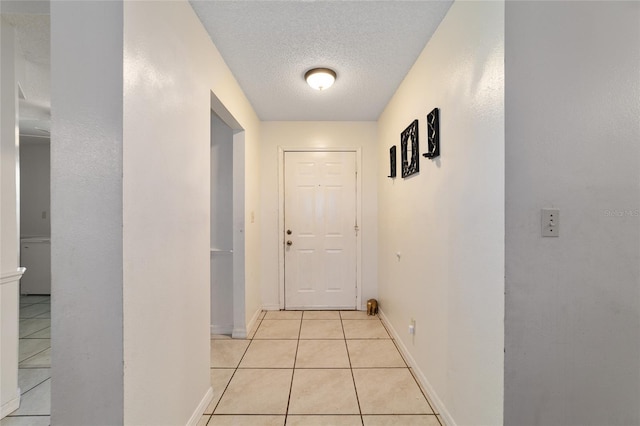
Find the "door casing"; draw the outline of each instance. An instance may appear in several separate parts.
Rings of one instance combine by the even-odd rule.
[[[284,157],[286,152],[355,152],[356,160],[356,219],[360,230],[357,232],[356,241],[356,309],[362,309],[361,297],[362,293],[361,271],[362,247],[361,243],[362,239],[362,201],[361,196],[362,192],[361,161],[361,148],[348,147],[326,148],[314,148],[278,147],[278,238],[277,245],[278,243],[279,297],[279,309],[285,309],[285,251],[284,247],[285,243],[284,205],[285,199]]]

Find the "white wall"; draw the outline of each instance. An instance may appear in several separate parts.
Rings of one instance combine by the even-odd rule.
[[[124,166],[123,170],[124,246],[124,348],[125,378],[124,419],[126,424],[149,424],[168,425],[185,424],[198,409],[198,402],[205,402],[210,384],[209,368],[210,278],[210,132],[211,90],[217,96],[245,130],[245,150],[259,152],[258,139],[259,123],[250,105],[188,3],[184,2],[126,2],[124,6]],[[258,210],[259,198],[251,198],[257,184],[259,167],[248,157],[246,167],[247,208]],[[259,267],[250,254],[259,239],[257,224],[246,223],[243,228],[247,253],[246,270]],[[247,299],[258,292],[258,283],[247,273]]]
[[[634,2],[506,2],[506,227],[506,298],[505,425],[640,425],[640,272],[639,268],[640,248],[640,143],[640,3]],[[559,238],[541,238],[540,208],[560,208]]]
[[[16,43],[14,27],[3,20],[0,26],[2,47],[0,83],[2,83],[0,119],[0,143],[1,155],[0,174],[1,194],[1,209],[0,214],[2,235],[0,249],[2,274],[15,273],[18,265],[18,221],[16,203],[16,177],[18,154],[17,150],[19,146],[17,122],[18,114],[16,63]]]
[[[262,305],[269,309],[276,309],[280,306],[279,293],[278,246],[283,243],[278,231],[278,147],[295,148],[334,148],[341,147],[362,148],[362,222],[361,226],[362,246],[362,299],[366,302],[367,298],[377,297],[377,223],[378,217],[376,177],[379,173],[376,145],[376,122],[263,122],[261,129],[261,160],[262,244],[261,274],[262,284]]]
[[[378,245],[379,303],[385,318],[400,337],[400,343],[414,362],[419,376],[448,424],[471,425],[502,425],[503,411],[504,261],[504,56],[504,2],[455,2],[379,119],[378,132],[379,240]],[[420,153],[426,152],[426,115],[435,107],[440,108],[441,155],[436,161],[420,157],[420,173],[406,179],[400,177],[400,133],[415,119],[419,120]],[[389,147],[397,145],[398,178],[389,180]],[[415,334],[412,338],[406,330],[412,318],[416,321]]]
[[[19,281],[21,275],[18,271],[18,242],[19,234],[17,208],[17,188],[16,183],[18,152],[17,117],[16,41],[14,28],[0,17],[0,195],[0,370],[0,418],[19,407],[20,395],[18,384],[18,331]]]
[[[123,424],[123,343],[122,326],[123,260],[122,250],[123,90],[122,66],[123,30],[122,2],[51,2],[52,102],[53,109],[51,149],[52,364],[51,421],[53,425],[85,425],[94,423],[98,419],[104,424]]]
[[[54,334],[52,424],[118,424],[177,425],[197,422],[211,396],[209,367],[210,112],[212,90],[245,130],[244,145],[254,154],[246,159],[247,209],[259,210],[257,162],[259,121],[187,1],[182,2],[57,2],[52,5],[53,136],[52,145],[52,239],[54,247],[53,330]],[[247,250],[253,257],[260,240],[257,224],[241,224]],[[247,279],[247,309],[258,310],[259,281]],[[257,259],[249,257],[245,268],[258,270]]]
[[[50,236],[51,231],[50,222],[50,147],[48,138],[40,142],[26,142],[21,136],[20,153],[20,233],[21,237],[30,236]]]

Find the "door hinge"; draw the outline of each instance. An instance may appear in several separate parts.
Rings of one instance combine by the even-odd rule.
[[[354,229],[357,237],[359,230],[359,226],[356,224],[354,227]]]

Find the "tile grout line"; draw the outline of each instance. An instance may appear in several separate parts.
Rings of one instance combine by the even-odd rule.
[[[295,367],[299,370],[347,370],[351,369],[356,370],[372,369],[381,370],[396,370],[407,369],[407,367],[351,367],[338,367],[330,366],[328,367]],[[242,370],[283,370],[290,369],[292,368],[280,367],[243,367]],[[210,370],[217,370],[232,369],[234,368],[216,367],[211,367]],[[36,368],[49,368],[47,367],[33,367]],[[322,339],[315,339],[318,340],[324,340]]]
[[[425,399],[429,407],[434,415],[437,415],[429,399],[423,389],[420,383],[415,376],[412,367],[410,367],[406,360],[395,339],[391,336],[391,340],[394,346],[400,355],[413,380],[415,381],[418,388]],[[382,325],[386,327],[382,321]],[[391,335],[387,329],[387,333]],[[404,368],[406,367],[401,367]]]
[[[24,418],[31,417],[50,417],[50,414],[30,414],[12,415],[10,414],[5,417],[7,418],[19,418],[26,417]]]
[[[26,390],[21,393],[21,397],[25,395],[27,393],[39,386],[48,380],[51,380],[51,377],[48,377],[48,378],[40,382],[27,390]]]
[[[361,425],[364,426],[364,423],[362,411],[360,403],[356,384],[352,365],[348,346],[346,336],[344,329],[344,325],[341,312],[340,315],[340,319],[342,331],[343,332],[345,348],[347,353],[347,357],[349,362],[349,369],[351,374],[354,387],[354,391],[356,396],[356,400],[358,405],[359,414],[360,414]]]
[[[428,405],[439,424],[441,424],[437,416],[438,416],[425,392],[424,391],[420,383],[415,376],[413,370],[409,365],[398,345],[395,339],[389,331],[387,327],[384,322],[379,318],[382,325],[385,329],[391,340],[394,346],[400,355],[404,363],[412,378],[418,387],[420,392],[426,401]]]
[[[19,337],[19,339],[39,339],[37,338],[30,337],[49,328],[51,328],[50,324],[49,326],[44,327],[44,328],[33,332],[29,334],[22,337]],[[40,339],[44,339],[46,338],[42,338]]]
[[[296,341],[296,349],[294,357],[294,362],[289,392],[287,401],[287,405],[284,418],[284,425],[288,424],[287,423],[289,408],[291,400],[291,396],[296,365],[297,360],[297,356],[300,340],[302,326],[302,322],[304,317],[304,312],[301,312],[300,322],[300,326],[298,332],[298,338]]]
[[[51,346],[48,347],[24,359],[20,361],[19,360],[19,365],[37,356],[50,349],[51,349]],[[34,368],[51,368],[50,364],[48,367],[31,367]],[[20,366],[19,369],[21,368]]]
[[[388,337],[384,339],[378,338],[374,338],[352,339],[356,340],[392,340],[393,346],[400,355],[403,362],[404,367],[379,367],[374,369],[379,370],[397,370],[405,368],[409,371],[412,378],[417,385],[420,392],[431,410],[431,413],[403,413],[398,415],[404,416],[431,415],[436,417],[436,424],[442,425],[440,419],[436,413],[404,357],[398,347],[397,342],[390,334],[384,323],[377,317],[386,332]],[[299,352],[299,346],[302,340],[323,340],[325,339],[314,337],[309,337],[309,339],[301,339],[301,332],[305,318],[305,311],[301,311],[300,322],[296,339],[282,339],[285,340],[296,340],[296,346],[294,354],[292,373],[288,395],[286,410],[284,414],[284,424],[286,425],[288,421],[293,386],[296,370],[302,370],[297,364],[297,356]],[[348,340],[346,335],[342,313],[338,313],[343,337],[338,339],[328,339],[326,340],[342,341],[347,352],[348,366],[352,376],[352,381],[358,406],[361,425],[364,426],[364,418],[356,384],[354,369],[349,351]],[[238,370],[251,345],[253,340],[258,340],[255,336],[263,323],[267,315],[263,315],[255,328],[256,332],[252,333],[253,337],[248,339],[250,341],[241,356],[219,399],[205,423],[212,426],[212,417],[219,406],[229,386]],[[249,415],[247,414],[234,413],[219,414],[223,416],[240,415]],[[335,369],[332,367],[322,367],[320,368],[309,368],[312,370]],[[392,416],[392,413],[380,413],[381,416]],[[271,338],[265,340],[279,340],[276,338]],[[255,367],[247,370],[264,368]],[[280,370],[283,368],[273,368],[266,368]],[[268,415],[256,413],[255,416],[264,415]],[[325,415],[334,415],[327,412]],[[323,415],[318,413],[312,415]],[[361,367],[364,368],[374,368],[372,367]],[[292,414],[292,420],[295,416]]]
[[[212,410],[211,414],[205,426],[207,426],[211,420],[215,412],[223,398],[225,393],[226,392],[242,361],[247,352],[249,347],[250,347],[253,340],[253,337],[248,339],[250,342],[245,349],[238,363],[234,369],[233,373],[229,379],[215,406]],[[256,327],[256,332],[262,323],[263,319],[260,320]],[[213,338],[209,340],[214,340]],[[212,369],[210,366],[210,370]],[[254,335],[255,337],[255,332]]]
[[[29,334],[18,338],[26,338],[32,335],[42,331],[48,328],[51,328],[51,320],[49,319],[40,319],[43,320],[48,320],[49,324],[50,325],[44,326],[44,327],[30,333]],[[21,319],[20,318],[19,323],[22,323],[24,321],[36,319],[38,318],[29,318],[27,319]]]
[[[51,377],[48,378],[37,385],[21,394],[21,399],[26,396],[29,392],[33,391],[39,386],[46,382],[51,380]],[[10,414],[6,416],[9,417],[25,417],[36,416],[36,414],[31,414],[17,415],[15,416],[11,414]],[[50,416],[50,414],[39,414],[39,416]]]
[[[18,336],[19,347],[28,341],[39,339],[40,340],[49,340],[49,346],[23,359],[18,361],[18,371],[25,370],[48,369],[49,373],[47,378],[26,389],[21,389],[20,398],[25,398],[29,394],[36,391],[40,386],[44,385],[47,381],[51,382],[51,365],[42,365],[28,366],[23,364],[40,356],[46,351],[51,349],[51,338],[42,338],[30,337],[51,327],[51,301],[50,297],[45,297],[44,300],[39,300],[35,303],[25,299],[27,296],[20,295],[18,311],[18,322],[19,326],[27,322],[32,323],[32,320],[48,320],[49,324],[30,333],[23,336]],[[49,409],[47,414],[23,414],[15,415],[9,414],[6,418],[23,418],[27,419],[37,417],[50,417],[51,413]],[[25,309],[36,310],[35,314],[23,317]],[[38,318],[47,314],[50,318]],[[37,298],[43,296],[33,296]],[[50,393],[48,398],[50,401]]]
[[[391,340],[394,346],[400,355],[400,356],[404,363],[406,368],[410,368],[410,367],[400,349],[398,346],[398,345],[393,337],[390,337]],[[391,336],[388,330],[387,329],[387,333]],[[384,323],[382,323],[382,324],[384,328]]]
[[[409,367],[407,367],[408,370],[413,380],[415,381],[418,388],[425,399],[429,407],[434,415],[438,415],[432,405],[430,401],[422,387],[420,383],[415,376],[414,371],[413,373],[413,368]]]

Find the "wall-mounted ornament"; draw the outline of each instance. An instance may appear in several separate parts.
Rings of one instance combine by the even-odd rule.
[[[395,145],[390,148],[389,152],[390,160],[390,173],[388,177],[391,178],[395,178],[397,174],[396,169],[396,145]]]
[[[440,156],[439,131],[439,108],[434,108],[427,116],[427,153],[424,153],[423,156],[429,158],[434,158]]]
[[[419,155],[418,132],[418,120],[414,120],[401,134],[401,148],[402,170],[402,177],[405,178],[419,172]]]

